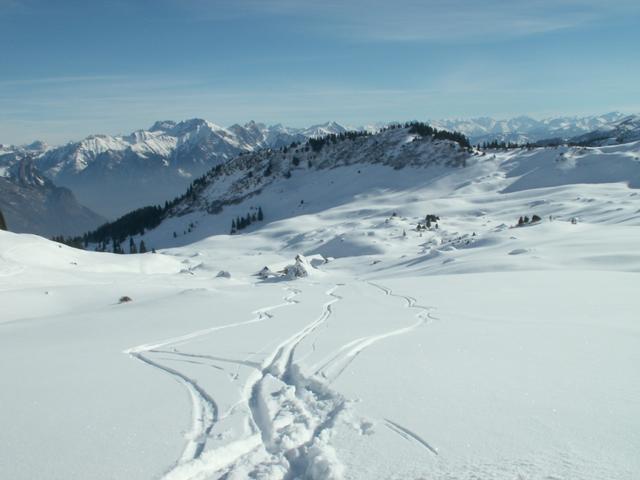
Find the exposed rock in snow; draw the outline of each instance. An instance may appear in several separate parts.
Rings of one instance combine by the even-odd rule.
[[[311,272],[315,270],[314,268],[307,259],[307,258],[300,254],[295,256],[295,263],[291,265],[286,266],[283,271],[285,276],[290,279],[303,278],[309,276]]]

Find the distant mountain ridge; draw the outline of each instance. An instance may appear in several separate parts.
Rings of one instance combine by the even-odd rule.
[[[19,233],[33,233],[48,237],[59,235],[72,236],[96,227],[106,221],[106,219],[78,203],[73,193],[67,188],[58,187],[38,170],[33,160],[29,157],[20,158],[16,156],[11,165],[4,168],[0,173],[0,209],[3,213],[9,230]]]
[[[640,115],[630,115],[615,123],[585,134],[571,138],[570,140],[572,144],[588,146],[601,146],[619,144],[640,141]]]
[[[537,120],[528,116],[522,116],[501,120],[488,117],[483,117],[468,119],[436,120],[428,122],[438,128],[458,131],[467,135],[474,144],[494,141],[520,143],[532,143],[551,138],[557,138],[565,140],[608,127],[624,119],[627,116],[619,112],[611,112],[606,114],[580,117],[576,116],[553,117]]]

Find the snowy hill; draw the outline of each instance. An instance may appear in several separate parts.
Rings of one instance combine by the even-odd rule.
[[[273,222],[299,216],[314,215],[353,201],[370,192],[414,191],[417,185],[424,185],[425,198],[431,198],[432,182],[450,189],[452,198],[475,186],[487,192],[515,193],[556,187],[623,182],[633,188],[640,188],[640,148],[638,142],[617,146],[592,148],[582,147],[561,147],[478,152],[472,153],[448,141],[417,140],[405,129],[391,129],[382,133],[327,145],[317,152],[305,150],[304,145],[286,152],[272,151],[244,155],[208,173],[181,202],[174,206],[159,227],[136,239],[157,248],[186,245],[213,235],[228,234],[234,220],[254,215],[261,207],[267,220]],[[299,243],[301,253],[339,256],[333,247],[350,249],[340,228],[328,237],[321,248],[314,244]],[[357,238],[356,244],[366,252],[376,252],[377,237],[363,237],[348,226],[346,231]],[[542,214],[563,215],[566,219],[583,215],[579,203],[576,208],[560,212],[544,207]],[[249,226],[247,232],[262,228],[264,222]],[[399,202],[396,207],[400,212],[404,207]]]
[[[537,120],[527,116],[523,116],[502,120],[485,117],[468,119],[434,120],[429,123],[439,128],[450,130],[460,131],[469,137],[473,144],[479,144],[496,140],[500,142],[531,143],[552,138],[567,140],[573,137],[604,128],[623,119],[624,115],[618,112],[612,112],[603,115],[580,117],[553,117]]]
[[[346,183],[354,182],[355,189],[374,183],[384,184],[388,179],[379,167],[397,170],[410,166],[424,169],[425,175],[431,175],[443,169],[463,167],[470,156],[470,150],[450,140],[439,140],[411,132],[410,127],[388,129],[376,134],[370,134],[353,132],[318,140],[279,150],[267,149],[252,153],[247,153],[213,169],[193,184],[191,192],[167,212],[165,223],[157,229],[170,235],[158,245],[165,246],[165,240],[184,242],[194,240],[192,235],[179,239],[173,237],[173,230],[167,232],[165,225],[174,223],[174,218],[186,219],[192,216],[220,214],[218,218],[204,230],[199,230],[198,235],[229,232],[234,215],[256,213],[261,203],[272,212],[283,210],[280,215],[286,216],[301,209],[307,212],[311,209],[326,208],[327,204],[322,198],[328,196],[337,200],[341,198],[340,188]],[[300,197],[293,205],[286,205],[269,196],[263,199],[263,191],[291,190],[292,186]],[[323,188],[317,183],[318,179],[327,175],[334,179]],[[194,226],[187,222],[179,231],[189,230],[195,234]],[[247,211],[239,212],[237,204],[242,204]]]
[[[470,152],[449,141],[414,137],[405,129],[391,129],[376,135],[349,138],[308,149],[246,153],[207,174],[159,227],[135,238],[151,247],[176,246],[154,254],[118,255],[77,250],[33,236],[0,232],[0,356],[5,394],[0,412],[0,477],[21,480],[43,477],[72,479],[190,480],[258,478],[264,479],[357,480],[434,478],[632,480],[640,470],[637,389],[640,269],[640,142],[596,147],[569,147]],[[262,207],[264,218],[229,236],[230,221]]]
[[[73,236],[95,228],[107,220],[79,203],[69,189],[56,186],[36,168],[33,160],[16,155],[12,155],[10,163],[6,158],[5,168],[0,169],[0,210],[4,215],[10,230],[14,232],[25,232],[34,233],[49,237],[56,235]]]

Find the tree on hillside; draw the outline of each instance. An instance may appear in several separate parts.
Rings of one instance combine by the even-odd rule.
[[[136,245],[133,239],[133,237],[130,237],[129,248],[129,252],[130,254],[134,254],[138,253]]]
[[[263,212],[261,208],[259,206],[258,213],[257,217],[258,221],[263,221],[264,215],[263,217]]]
[[[3,215],[1,211],[0,212],[0,230],[8,230],[6,222]]]
[[[147,251],[146,244],[145,246],[144,240],[141,240],[140,243],[139,249],[139,253],[146,253]]]

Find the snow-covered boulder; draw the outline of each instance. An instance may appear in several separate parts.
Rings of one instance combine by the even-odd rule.
[[[298,254],[295,258],[295,262],[293,265],[289,265],[284,268],[284,274],[287,278],[291,279],[307,277],[315,269],[304,255]]]
[[[267,266],[265,266],[259,271],[257,275],[261,278],[263,279],[267,279],[272,277],[276,277],[279,275],[274,272]]]

